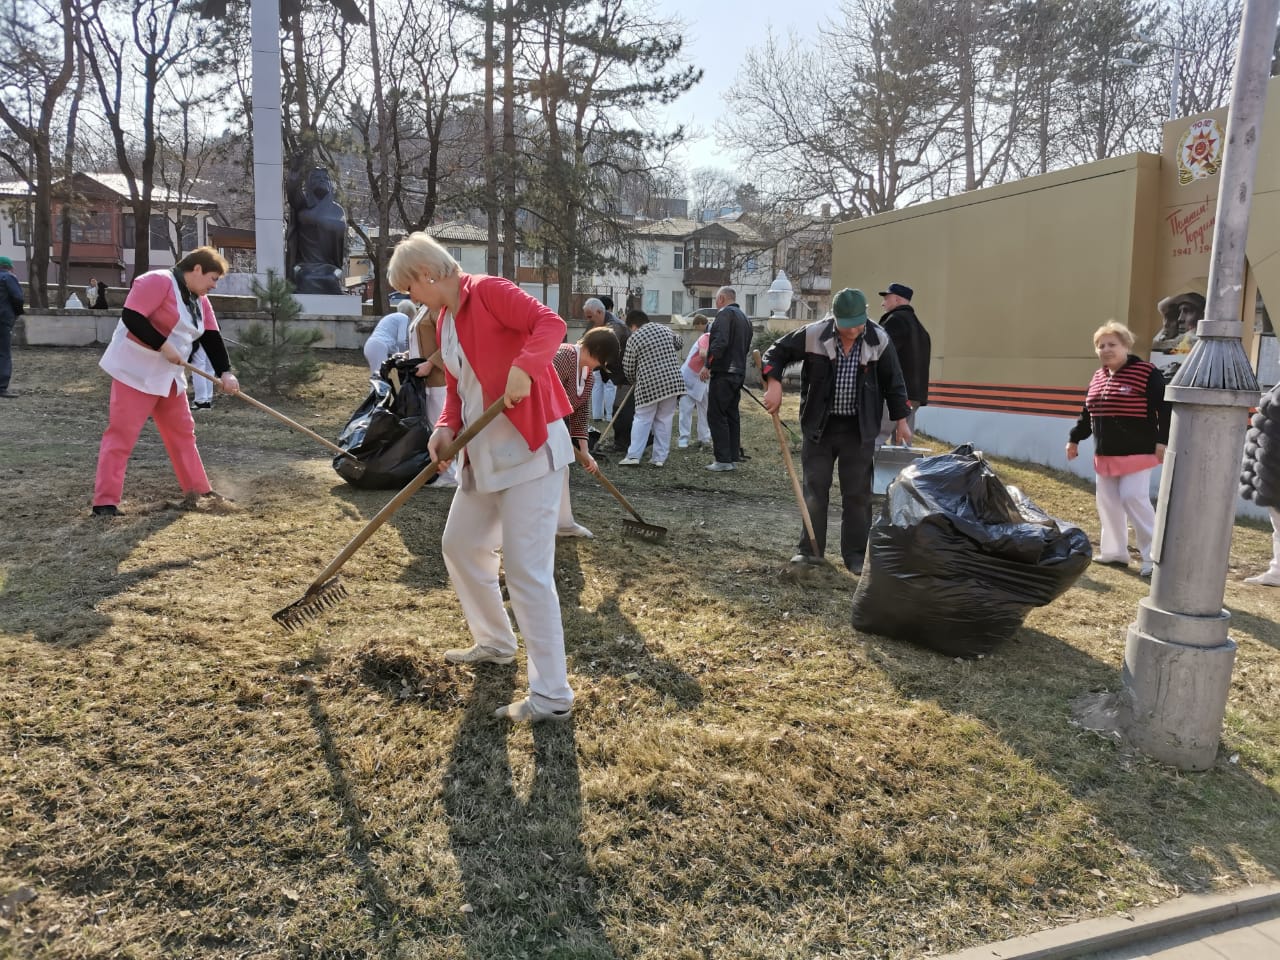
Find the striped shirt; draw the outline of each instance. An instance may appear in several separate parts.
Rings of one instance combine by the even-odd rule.
[[[570,435],[573,439],[588,438],[587,401],[590,396],[594,380],[593,371],[585,371],[585,377],[582,376],[579,347],[575,344],[561,344],[553,358],[553,365],[573,409],[565,419]]]
[[[1148,382],[1153,366],[1143,361],[1128,363],[1113,374],[1105,365],[1095,372],[1089,384],[1085,402],[1091,417],[1109,416],[1147,418],[1149,413],[1147,397]]]
[[[843,351],[843,342],[836,336],[836,369],[833,401],[830,413],[835,416],[851,416],[857,413],[857,380],[862,348],[862,335],[860,334],[848,352]]]
[[[1164,398],[1165,382],[1158,368],[1130,354],[1125,366],[1114,373],[1103,367],[1096,371],[1090,382],[1079,420],[1068,436],[1075,444],[1093,435],[1096,456],[1115,457],[1153,453],[1157,444],[1167,443],[1171,416],[1171,406]]]

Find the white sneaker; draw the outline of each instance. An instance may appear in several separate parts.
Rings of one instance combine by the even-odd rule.
[[[572,707],[563,710],[549,711],[535,706],[527,697],[526,698],[499,708],[494,713],[494,717],[500,719],[508,719],[514,722],[539,722],[549,720],[566,720],[572,715]]]
[[[689,446],[689,439],[680,439],[678,442],[678,449],[687,449]]]
[[[575,522],[570,526],[557,529],[556,534],[557,537],[575,538],[594,539],[594,535],[592,531],[584,526]]]
[[[1245,578],[1245,583],[1266,586],[1280,586],[1280,571],[1269,570],[1261,574],[1251,577]]]
[[[474,645],[465,649],[450,649],[445,651],[444,658],[447,663],[456,664],[466,664],[489,663],[504,665],[512,663],[514,659],[514,654],[503,654],[490,648],[479,645]]]
[[[664,467],[666,461],[651,461],[651,465],[656,468],[660,468]]]
[[[619,466],[632,466],[641,464],[639,458],[628,456],[619,461]]]
[[[1144,561],[1141,565],[1139,574],[1142,579],[1150,579],[1153,574],[1153,563],[1150,561]]]

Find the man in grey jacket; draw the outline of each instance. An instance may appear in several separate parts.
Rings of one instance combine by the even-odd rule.
[[[762,357],[762,375],[766,385],[763,404],[773,414],[781,407],[783,371],[793,363],[802,363],[800,417],[803,440],[801,455],[804,495],[818,543],[812,546],[802,528],[799,550],[792,563],[801,563],[824,554],[830,489],[837,461],[842,494],[841,555],[848,570],[860,575],[871,523],[871,501],[875,442],[885,404],[895,425],[895,435],[902,444],[910,443],[907,391],[894,347],[886,331],[867,317],[865,296],[860,290],[844,288],[833,299],[831,315],[781,337]]]

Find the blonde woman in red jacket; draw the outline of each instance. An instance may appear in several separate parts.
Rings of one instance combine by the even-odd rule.
[[[501,551],[509,597],[528,652],[528,697],[497,709],[495,716],[523,722],[568,718],[574,695],[568,683],[559,601],[554,579],[554,550],[564,473],[575,457],[564,419],[572,409],[551,362],[567,331],[561,317],[503,278],[464,274],[455,260],[427,234],[418,231],[397,245],[387,269],[390,283],[432,311],[446,374],[446,403],[428,444],[433,458],[491,403],[502,397],[506,411],[478,434],[459,456],[458,483],[442,538],[443,556],[474,641],[470,648],[445,651],[447,663],[512,663],[518,643],[503,603],[498,577]]]

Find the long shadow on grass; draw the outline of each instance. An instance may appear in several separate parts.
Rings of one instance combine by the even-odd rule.
[[[533,725],[533,771],[527,798],[518,797],[509,752],[515,735],[509,723],[491,717],[495,705],[509,702],[514,691],[515,667],[483,667],[478,670],[451,755],[444,795],[451,845],[458,865],[466,901],[462,931],[468,955],[481,960],[532,955],[570,960],[608,960],[616,955],[606,936],[595,905],[595,886],[581,838],[582,802],[573,720]]]
[[[1280,651],[1280,640],[1277,636],[1277,627],[1275,619],[1267,619],[1235,607],[1229,607],[1232,628],[1238,627],[1248,632],[1254,639],[1267,644]]]
[[[98,610],[98,605],[164,572],[189,566],[197,555],[121,571],[119,567],[139,546],[184,515],[179,509],[165,509],[112,520],[83,515],[66,524],[65,510],[46,519],[41,537],[30,537],[2,546],[6,570],[0,590],[0,632],[12,634],[31,633],[40,641],[72,648],[99,638],[112,626],[113,617]],[[9,525],[33,526],[10,516]],[[32,515],[37,524],[41,517]]]
[[[587,610],[581,603],[585,579],[575,541],[563,541],[558,545],[556,559],[557,583],[565,626],[565,651],[573,657],[572,666],[575,672],[589,674],[614,673],[620,675],[634,675],[661,696],[670,698],[683,708],[690,709],[702,702],[703,692],[697,680],[670,661],[660,657],[661,647],[656,641],[647,639],[632,619],[624,613],[619,602],[625,588],[621,585],[602,599],[594,611]]]
[[[932,700],[951,713],[976,716],[1012,749],[1082,803],[1116,836],[1144,852],[1169,883],[1190,889],[1207,889],[1214,877],[1225,871],[1244,872],[1237,853],[1243,849],[1274,871],[1280,868],[1280,849],[1272,825],[1280,814],[1280,796],[1252,775],[1222,760],[1206,773],[1185,775],[1070,724],[1070,702],[1089,691],[1120,689],[1119,671],[1047,633],[1023,626],[1014,641],[997,647],[990,658],[958,665],[950,658],[879,637],[868,640],[868,653],[901,692],[913,698]],[[1116,627],[1116,644],[1124,644],[1124,627]]]
[[[375,918],[381,928],[378,932],[383,954],[389,960],[394,960],[399,954],[400,929],[398,919],[404,916],[368,855],[369,841],[358,798],[347,774],[333,736],[328,715],[315,687],[309,683],[305,688],[309,712],[333,786],[333,795],[348,836],[346,855],[357,867],[370,909],[368,915]]]

